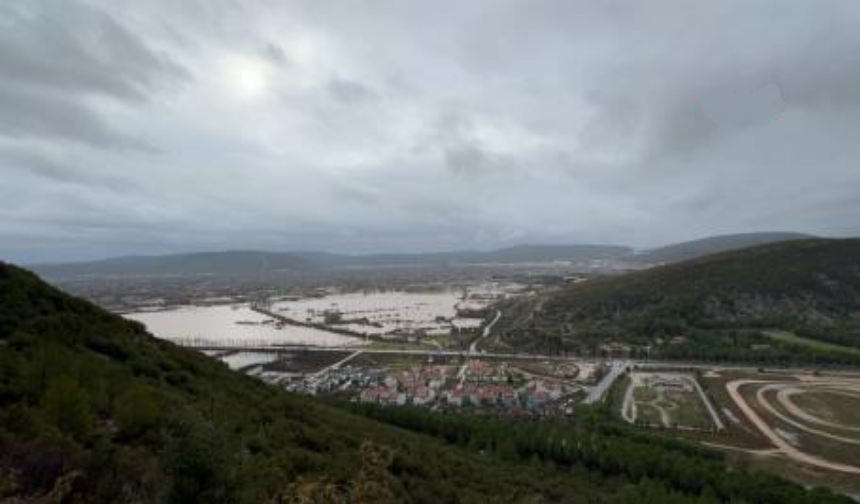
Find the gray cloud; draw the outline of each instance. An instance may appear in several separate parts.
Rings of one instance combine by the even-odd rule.
[[[361,84],[350,80],[335,76],[328,82],[328,89],[332,96],[336,99],[343,102],[352,103],[360,102],[372,99],[376,96],[374,92]]]
[[[135,188],[135,182],[98,170],[91,166],[67,163],[44,154],[40,154],[32,151],[18,148],[4,149],[0,147],[0,161],[7,170],[15,170],[36,176],[47,181],[65,183],[86,187],[101,187],[122,192],[130,191]]]
[[[118,132],[99,115],[92,102],[102,96],[125,102],[148,101],[150,92],[161,84],[164,78],[183,78],[184,71],[165,57],[151,50],[110,16],[101,11],[73,1],[60,4],[44,1],[36,1],[22,4],[5,4],[0,7],[0,104],[4,112],[0,115],[0,134],[16,137],[46,137],[84,142],[94,146],[117,147],[141,146],[144,142],[137,142]]]
[[[71,100],[59,94],[33,92],[29,90],[0,84],[0,107],[4,111],[0,116],[0,135],[16,138],[48,138],[56,140],[82,142],[98,148],[147,148],[142,141],[133,139],[111,127],[105,119],[81,101]]]
[[[737,127],[746,125],[757,124],[778,119],[784,108],[781,88],[772,83],[760,88],[719,88],[705,91],[700,99],[700,106],[703,114],[718,125],[724,127]]]
[[[446,163],[452,172],[457,175],[466,175],[477,172],[482,172],[490,169],[491,163],[486,154],[477,146],[473,144],[466,144],[449,148],[445,153],[445,159]]]
[[[291,65],[291,62],[287,56],[283,48],[276,44],[270,42],[265,44],[265,45],[261,51],[261,55],[269,61],[278,66],[285,67]]]
[[[82,93],[101,93],[128,100],[139,100],[147,98],[147,91],[156,85],[163,74],[182,75],[181,69],[162,56],[154,52],[104,12],[72,2],[56,3],[38,0],[19,5],[9,4],[2,7],[4,29],[0,34],[0,64],[4,68],[3,79],[32,88],[37,87]]]
[[[848,0],[813,5],[803,1],[625,2],[482,0],[467,3],[382,0],[368,5],[325,0],[272,3],[261,0],[192,2],[105,0],[58,1],[4,2],[0,13],[0,256],[58,258],[225,247],[318,248],[367,251],[493,247],[522,241],[601,242],[649,245],[714,233],[775,229],[837,234],[858,234],[856,201],[860,201],[859,145],[853,137],[860,126],[860,5]]]

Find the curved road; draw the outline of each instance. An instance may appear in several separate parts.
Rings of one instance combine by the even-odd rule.
[[[602,379],[599,383],[592,388],[587,397],[583,400],[583,404],[593,404],[602,400],[604,396],[614,383],[631,365],[631,361],[613,361],[609,371]]]
[[[492,321],[488,325],[484,327],[483,331],[480,337],[476,338],[471,344],[469,348],[469,354],[474,354],[478,353],[478,343],[489,336],[491,332],[494,325],[498,322],[502,315],[502,310],[496,310],[496,315]]]
[[[727,389],[729,394],[738,407],[756,427],[781,453],[794,460],[818,467],[830,470],[860,475],[860,467],[828,461],[801,451],[789,443],[776,433],[755,411],[744,399],[739,391],[741,386],[753,384],[772,384],[773,382],[758,380],[737,380],[727,384]]]
[[[850,444],[860,445],[860,439],[846,437],[833,434],[804,425],[779,412],[765,397],[765,392],[773,390],[784,390],[783,384],[771,384],[759,389],[756,394],[756,398],[760,405],[770,413],[784,422],[798,429],[823,437]]]

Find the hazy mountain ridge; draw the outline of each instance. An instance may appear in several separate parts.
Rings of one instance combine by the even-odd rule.
[[[605,245],[523,245],[491,251],[464,251],[429,253],[352,255],[313,251],[287,252],[245,251],[212,252],[155,256],[134,256],[78,263],[37,264],[29,266],[35,271],[50,278],[79,276],[187,275],[209,274],[214,275],[236,275],[263,274],[281,270],[307,271],[317,269],[365,267],[410,266],[443,266],[488,263],[512,263],[570,261],[588,261],[620,258],[632,252],[628,247]]]
[[[395,253],[359,255],[314,252],[298,253],[302,257],[323,267],[357,267],[426,265],[431,266],[439,266],[473,264],[542,262],[563,261],[585,261],[611,259],[622,257],[632,252],[630,247],[607,245],[573,244],[575,245],[521,245],[488,251],[464,251],[400,254]]]
[[[741,248],[757,244],[804,238],[806,235],[787,233],[751,233],[714,237],[638,252],[628,246],[589,244],[555,245],[527,244],[486,251],[461,251],[422,253],[347,254],[316,251],[277,252],[261,251],[240,251],[206,252],[157,256],[129,256],[88,262],[41,264],[29,265],[33,270],[49,278],[59,278],[91,276],[222,275],[260,275],[280,271],[310,271],[320,269],[429,266],[438,267],[475,264],[511,264],[569,262],[584,264],[597,261],[610,262],[620,265],[646,265],[686,260],[706,254]]]

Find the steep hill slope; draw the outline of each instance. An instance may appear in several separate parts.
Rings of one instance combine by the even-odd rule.
[[[362,503],[515,502],[715,504],[733,502],[823,504],[851,502],[825,491],[811,491],[764,474],[725,470],[722,459],[714,454],[605,426],[605,420],[560,426],[437,415],[415,410],[378,410],[365,413],[400,427],[394,427],[313,399],[289,394],[228,370],[223,364],[151,337],[139,326],[53,289],[28,272],[0,263],[0,503]]]
[[[551,474],[545,491],[538,472],[517,465],[485,464],[476,456],[324,405],[308,398],[287,394],[229,370],[218,362],[151,337],[140,326],[49,287],[27,272],[0,263],[0,501],[11,495],[46,502],[368,502],[442,502],[459,495],[477,502],[481,496],[504,501],[517,494],[544,501],[544,495],[589,495],[599,499],[605,492],[597,485],[585,484],[583,479],[566,481]]]
[[[733,234],[708,237],[701,239],[684,242],[647,250],[632,257],[632,261],[644,264],[663,264],[674,263],[689,260],[708,255],[751,247],[757,245],[787,241],[814,238],[810,236],[798,233],[772,232]]]
[[[687,333],[690,329],[767,327],[800,328],[825,335],[834,330],[842,329],[848,333],[860,322],[860,240],[833,240],[813,239],[764,245],[618,276],[592,280],[541,298],[524,301],[506,311],[511,315],[502,324],[520,344],[527,342],[529,332],[534,333],[536,342],[545,334],[553,333],[569,340],[588,334],[632,340],[654,336],[670,336]]]

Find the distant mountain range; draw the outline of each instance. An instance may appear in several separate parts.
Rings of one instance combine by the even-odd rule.
[[[619,258],[630,254],[633,250],[629,247],[608,245],[521,245],[489,251],[461,251],[430,253],[353,255],[318,252],[301,252],[296,255],[320,267],[330,268],[345,267],[425,266],[442,266],[476,264],[502,264],[563,261],[587,261]]]
[[[308,271],[328,269],[410,266],[448,266],[474,264],[501,264],[564,261],[586,262],[597,260],[618,259],[632,254],[633,250],[627,247],[600,245],[524,245],[489,251],[466,251],[433,253],[353,255],[311,251],[301,252],[232,251],[183,254],[159,256],[132,256],[77,263],[38,264],[30,266],[33,270],[48,278],[61,278],[91,276],[156,276],[179,275],[242,275],[261,274],[282,271]]]
[[[737,249],[758,244],[805,238],[806,235],[787,233],[755,233],[712,237],[639,252],[627,246],[582,244],[564,245],[521,245],[488,251],[460,251],[429,253],[355,255],[313,251],[284,252],[246,251],[205,252],[156,256],[128,256],[88,262],[41,264],[29,265],[33,270],[46,277],[56,279],[91,276],[243,275],[262,274],[281,271],[306,271],[347,268],[446,266],[486,264],[508,264],[547,263],[561,261],[583,263],[598,261],[609,261],[619,264],[644,265],[677,262],[717,252]]]

